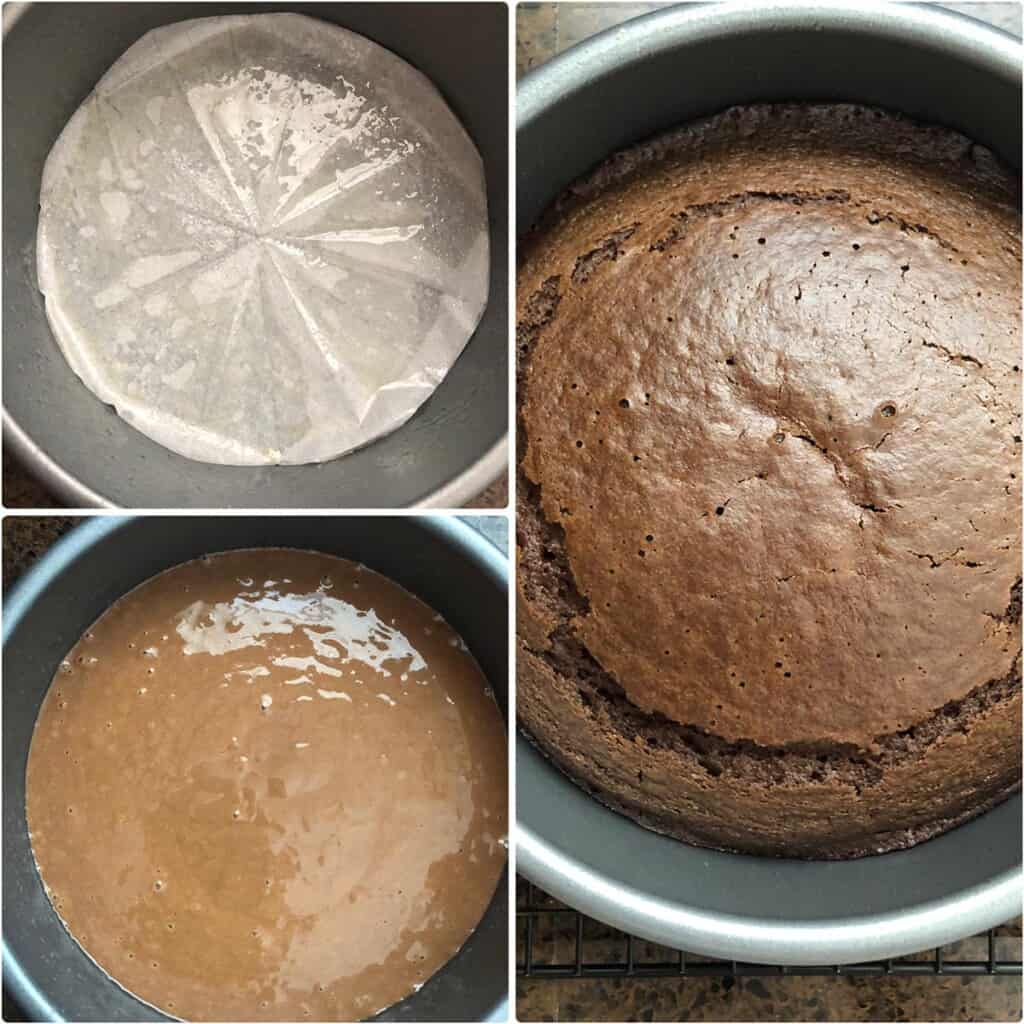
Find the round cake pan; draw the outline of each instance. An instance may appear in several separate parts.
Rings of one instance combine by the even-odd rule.
[[[91,520],[62,539],[20,580],[4,601],[3,646],[3,988],[30,1021],[154,1021],[171,1019],[118,987],[69,937],[47,899],[32,857],[25,816],[25,771],[31,735],[41,702],[60,660],[91,623],[118,598],[153,574],[203,554],[245,547],[278,546],[310,549],[358,560],[394,580],[438,610],[464,638],[506,710],[508,694],[507,609],[508,562],[491,543],[462,522],[437,517],[269,517],[127,518],[110,516]],[[373,1019],[388,1021],[506,1021],[508,1014],[508,886],[505,871],[481,924],[455,957],[414,994]]]
[[[233,3],[56,3],[8,5],[4,8],[3,174],[3,438],[5,446],[64,504],[77,507],[457,507],[479,494],[506,470],[508,417],[508,160],[507,8],[495,3],[234,4]],[[44,161],[65,124],[103,74],[128,47],[153,27],[191,18],[286,9],[335,22],[391,49],[426,74],[438,87],[475,142],[484,162],[488,191],[491,261],[489,303],[477,330],[439,388],[402,428],[362,449],[326,463],[301,466],[233,467],[205,464],[183,458],[138,433],[84,387],[65,361],[50,331],[36,279],[35,248],[40,184]]]
[[[570,182],[622,146],[737,103],[790,100],[863,102],[950,126],[995,150],[1010,166],[1021,166],[1021,47],[1013,38],[970,19],[917,4],[785,3],[744,2],[673,7],[623,24],[565,52],[521,81],[517,105],[517,219],[520,233],[533,225],[543,210]],[[790,861],[708,851],[657,835],[602,807],[552,767],[522,736],[517,743],[517,868],[554,896],[600,920],[655,942],[719,958],[787,965],[848,963],[903,955],[961,938],[1021,913],[1021,799],[1019,795],[969,823],[909,850],[844,862]]]

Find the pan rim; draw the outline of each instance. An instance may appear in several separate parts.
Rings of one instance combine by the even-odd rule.
[[[71,509],[94,508],[114,511],[123,508],[70,473],[34,441],[4,405],[2,412],[2,432],[4,447],[29,470],[39,483]],[[432,491],[423,495],[406,507],[412,509],[459,509],[499,480],[507,468],[508,436],[507,430],[476,462]],[[248,506],[236,506],[240,511]],[[306,465],[324,465],[328,463]]]

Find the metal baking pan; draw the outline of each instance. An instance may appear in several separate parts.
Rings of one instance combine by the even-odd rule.
[[[171,1019],[120,988],[70,938],[47,899],[32,857],[25,818],[25,769],[32,732],[42,699],[61,659],[91,623],[119,597],[153,574],[202,554],[244,547],[279,546],[313,549],[358,560],[400,583],[440,612],[464,638],[506,710],[508,695],[507,618],[508,562],[489,541],[457,519],[428,517],[98,517],[72,531],[35,564],[5,598],[3,632],[3,988],[31,1021],[155,1021]],[[508,875],[505,871],[483,920],[462,949],[417,992],[373,1019],[387,1021],[505,1021],[508,1016]]]
[[[1021,46],[1012,37],[973,20],[918,4],[741,2],[673,7],[627,22],[565,52],[521,81],[517,101],[517,228],[525,232],[567,184],[622,146],[733,104],[771,100],[859,101],[949,126],[992,148],[1013,168],[1021,164]],[[941,945],[1014,917],[1022,911],[1020,795],[961,827],[906,851],[842,862],[798,861],[707,851],[655,834],[604,808],[557,771],[520,735],[517,744],[517,865],[526,877],[568,904],[604,922],[649,940],[723,959],[783,965],[821,965],[883,959]]]
[[[3,69],[3,442],[50,492],[70,507],[398,507],[420,505],[457,508],[481,492],[507,469],[508,351],[507,315],[508,159],[507,7],[499,3],[310,3],[69,3],[9,4],[4,8]],[[67,121],[110,65],[152,27],[189,18],[285,9],[338,23],[393,50],[432,79],[472,136],[484,160],[488,192],[491,253],[490,299],[479,327],[440,387],[407,424],[388,436],[334,461],[303,466],[231,467],[187,460],[137,432],[83,386],[66,362],[51,335],[35,276],[35,247],[40,181],[45,158]]]

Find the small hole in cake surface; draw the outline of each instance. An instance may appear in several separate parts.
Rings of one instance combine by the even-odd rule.
[[[851,248],[855,251],[858,251],[861,247],[859,243],[853,243]]]
[[[887,403],[880,408],[880,415],[887,418],[890,418],[896,415],[897,411],[896,406],[891,403]]]
[[[776,661],[775,664],[775,668],[779,669],[783,667],[783,663],[780,661]]]
[[[766,238],[764,237],[759,237],[757,241],[759,245],[765,245],[766,243]]]
[[[773,441],[778,444],[782,444],[786,439],[786,435],[782,432],[776,432],[773,437]]]
[[[714,513],[718,516],[722,516],[726,509],[722,506],[717,506]]]
[[[577,390],[578,388],[578,384],[574,383],[570,385],[571,390]]]
[[[784,678],[791,678],[791,672],[787,671],[783,672]]]
[[[654,538],[655,537],[651,534],[647,534],[645,538],[648,543],[653,542]]]
[[[583,446],[583,441],[581,440],[577,440],[574,445],[578,448],[582,448]]]
[[[725,361],[727,365],[731,366],[735,366],[735,358],[732,356],[727,357]]]
[[[625,409],[630,409],[630,403],[628,399],[622,398],[618,403],[620,408]]]
[[[637,553],[639,557],[644,558],[646,557],[646,553],[643,549],[639,549]]]

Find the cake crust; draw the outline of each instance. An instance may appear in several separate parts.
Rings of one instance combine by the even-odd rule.
[[[528,733],[556,763],[606,802],[658,830],[711,846],[810,856],[853,856],[911,844],[963,821],[1013,791],[1020,778],[1020,245],[1015,180],[985,151],[957,134],[858,106],[739,107],[617,155],[570,190],[527,241],[519,279],[520,487],[519,714]]]

